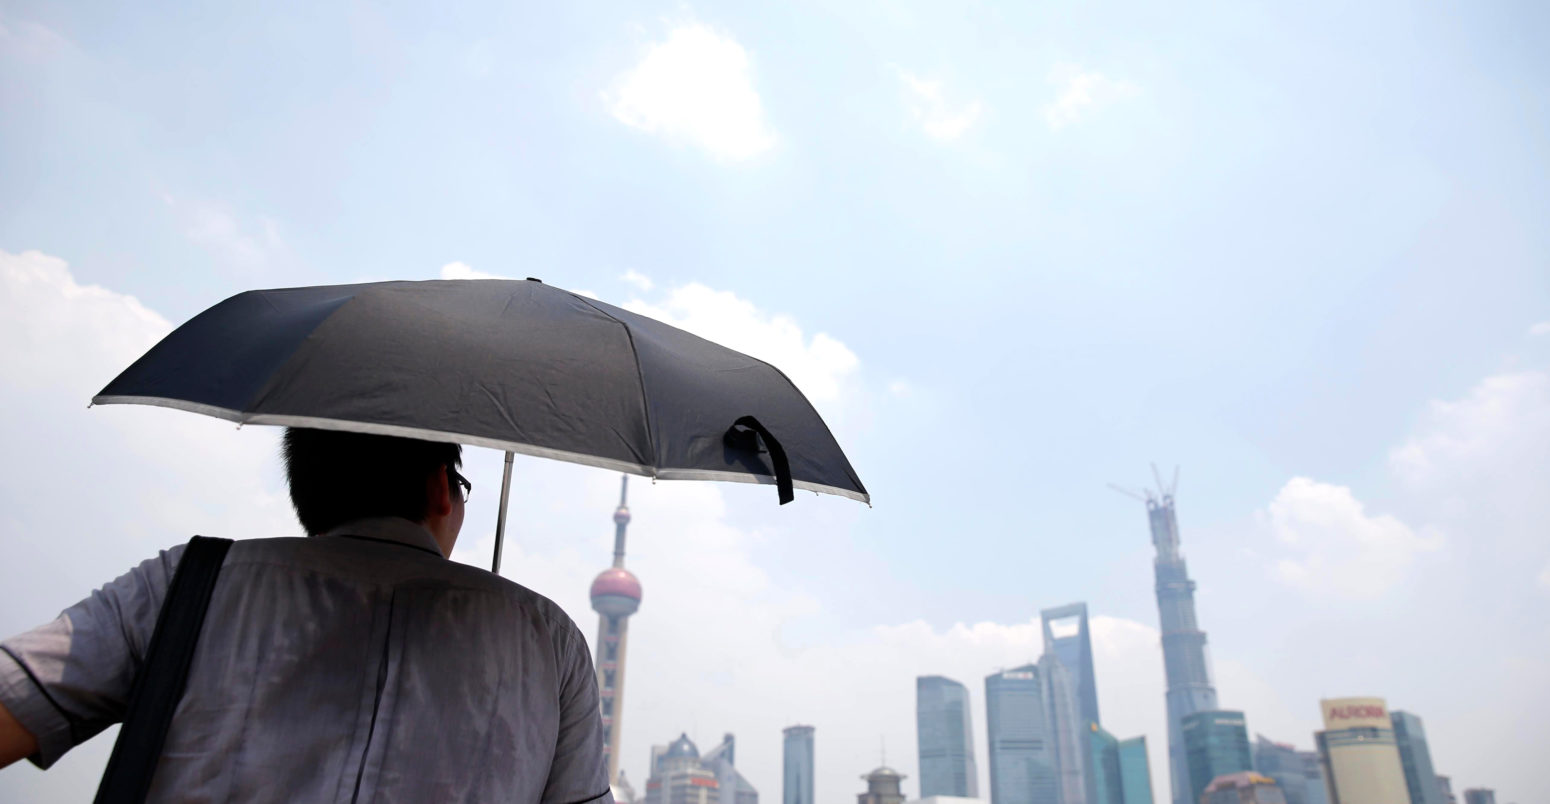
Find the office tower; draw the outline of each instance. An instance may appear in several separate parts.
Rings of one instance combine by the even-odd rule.
[[[1089,725],[1088,747],[1090,752],[1087,766],[1092,776],[1093,782],[1088,799],[1090,804],[1124,804],[1123,782],[1119,752],[1119,741],[1095,722]]]
[[[1457,799],[1452,790],[1450,777],[1442,775],[1436,777],[1439,790],[1444,804],[1457,804]]]
[[[1087,767],[1092,772],[1093,783],[1089,797],[1089,804],[1152,804],[1151,780],[1144,736],[1121,741],[1096,724],[1091,724],[1088,743],[1091,753]]]
[[[1096,684],[1087,608],[1083,601],[1041,611],[1044,646],[1047,652],[1053,652],[1062,662],[1072,680],[1073,691],[1079,706],[1078,713],[1081,726],[1085,731],[1088,723],[1100,723]],[[1052,624],[1072,622],[1076,629],[1075,633],[1056,637]]]
[[[613,516],[616,527],[612,567],[597,575],[591,587],[590,594],[592,606],[600,615],[599,632],[595,665],[604,733],[604,751],[609,783],[612,787],[618,782],[618,762],[622,720],[626,650],[629,618],[638,610],[642,597],[640,581],[624,565],[626,531],[631,518],[626,502],[628,476],[622,476],[620,503]]]
[[[1431,758],[1421,719],[1412,713],[1394,710],[1391,714],[1391,721],[1411,804],[1444,804]]]
[[[1288,804],[1281,788],[1269,777],[1250,771],[1236,773],[1219,776],[1206,786],[1203,793],[1203,804]]]
[[[1490,789],[1476,788],[1474,789],[1466,789],[1464,792],[1465,804],[1495,804],[1494,791]]]
[[[1183,719],[1194,712],[1217,710],[1217,694],[1210,680],[1205,634],[1198,626],[1193,595],[1196,584],[1189,578],[1185,560],[1180,551],[1180,539],[1175,507],[1176,474],[1172,485],[1165,485],[1158,476],[1158,493],[1147,492],[1145,498],[1152,540],[1156,551],[1154,568],[1167,683],[1166,697],[1169,726],[1169,759],[1173,804],[1199,804],[1198,794],[1210,780],[1193,780],[1190,774],[1182,730]]]
[[[1119,741],[1118,748],[1123,800],[1125,804],[1153,804],[1153,790],[1145,735]]]
[[[684,733],[667,746],[653,746],[650,777],[646,786],[645,804],[720,804],[719,785],[715,772],[705,767],[701,762],[697,747]]]
[[[758,792],[735,767],[735,738],[733,734],[727,733],[720,744],[702,756],[701,765],[714,773],[718,783],[720,804],[758,804]]]
[[[1257,735],[1253,750],[1254,767],[1257,772],[1274,780],[1281,789],[1288,804],[1315,804],[1310,799],[1310,789],[1316,785],[1319,790],[1317,801],[1323,801],[1322,789],[1323,783],[1321,773],[1309,779],[1309,765],[1306,752],[1299,752],[1292,745],[1272,741],[1262,735]],[[1316,755],[1314,755],[1313,769],[1317,768]]]
[[[1030,664],[990,675],[986,679],[986,704],[991,804],[1061,804],[1049,740],[1044,701],[1045,693],[1038,666]]]
[[[906,797],[902,794],[901,783],[905,777],[893,769],[883,766],[861,777],[867,782],[867,791],[858,795],[858,804],[903,804]]]
[[[1199,802],[1207,786],[1218,777],[1252,770],[1252,760],[1243,713],[1238,711],[1206,710],[1187,715],[1181,725],[1186,752],[1189,778],[1193,786],[1189,794],[1191,801]]]
[[[1048,725],[1047,738],[1062,804],[1087,804],[1089,787],[1087,738],[1090,732],[1088,724],[1083,723],[1073,677],[1063,662],[1052,652],[1046,652],[1039,660],[1038,665],[1044,688],[1044,706]]]
[[[972,742],[972,724],[970,700],[966,687],[959,682],[939,676],[922,676],[917,678],[917,729],[920,775],[920,797],[925,798],[934,796],[977,797],[977,773]]]
[[[1347,698],[1321,700],[1325,730],[1315,734],[1330,804],[1409,804],[1409,795],[1390,717],[1384,700],[1380,698]]]
[[[796,725],[784,729],[783,766],[783,804],[814,804],[814,726]]]

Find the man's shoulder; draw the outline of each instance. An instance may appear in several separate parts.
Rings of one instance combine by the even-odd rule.
[[[223,566],[230,567],[246,564],[288,566],[298,570],[344,576],[351,580],[376,585],[407,586],[434,585],[502,597],[513,610],[526,612],[561,632],[577,629],[574,621],[560,606],[539,592],[482,568],[426,553],[404,545],[344,538],[306,537],[275,537],[235,541]]]

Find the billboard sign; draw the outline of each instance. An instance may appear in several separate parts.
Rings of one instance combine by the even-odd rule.
[[[1392,725],[1385,701],[1381,698],[1345,698],[1321,700],[1325,730],[1336,730],[1361,727],[1391,729]]]

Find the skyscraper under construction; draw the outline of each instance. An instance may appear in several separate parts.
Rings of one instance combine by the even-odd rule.
[[[1166,699],[1169,728],[1169,764],[1173,804],[1193,804],[1190,792],[1212,780],[1202,780],[1199,785],[1192,784],[1183,733],[1183,723],[1186,716],[1199,712],[1218,709],[1217,696],[1209,675],[1206,648],[1206,634],[1198,627],[1194,599],[1195,583],[1189,578],[1185,560],[1180,551],[1180,540],[1174,500],[1178,477],[1176,473],[1172,485],[1164,484],[1159,475],[1157,493],[1148,491],[1143,499],[1147,509],[1152,540],[1156,551],[1154,570],[1167,685]]]
[[[605,745],[604,749],[610,785],[619,785],[618,764],[623,699],[628,620],[638,609],[642,596],[641,584],[631,572],[624,568],[626,530],[631,518],[627,503],[627,475],[621,478],[620,503],[613,516],[616,527],[612,566],[598,575],[592,584],[590,592],[592,606],[600,615],[596,662],[601,713],[604,726]]]

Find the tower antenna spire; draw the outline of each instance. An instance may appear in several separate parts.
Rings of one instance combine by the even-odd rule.
[[[620,503],[613,516],[616,527],[612,567],[599,574],[593,582],[590,592],[592,607],[599,615],[599,627],[594,664],[598,675],[598,686],[601,711],[606,737],[604,754],[610,786],[620,782],[619,753],[629,618],[638,610],[641,599],[640,581],[624,566],[626,531],[631,518],[627,503],[628,475],[621,478]]]

